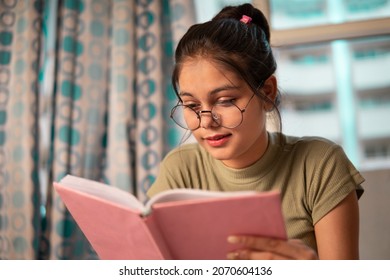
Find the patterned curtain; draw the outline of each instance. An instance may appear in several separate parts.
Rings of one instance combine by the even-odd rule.
[[[0,40],[0,258],[7,259],[89,259],[97,257],[56,193],[52,189],[52,181],[60,180],[67,173],[105,182],[137,195],[142,200],[146,200],[145,193],[157,175],[160,161],[180,140],[179,132],[169,118],[168,110],[175,104],[175,98],[170,82],[173,52],[178,39],[194,20],[192,0],[96,0],[0,1],[2,31]],[[41,1],[45,12],[39,9]],[[40,207],[43,200],[46,207]],[[40,23],[43,18],[43,29]]]
[[[37,257],[40,231],[40,218],[39,159],[38,145],[39,141],[38,124],[39,105],[38,83],[41,24],[41,1],[9,1],[1,0],[0,5],[0,259],[33,259]]]

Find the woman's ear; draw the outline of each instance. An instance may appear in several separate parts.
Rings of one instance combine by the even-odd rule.
[[[261,89],[263,93],[267,98],[269,101],[264,104],[264,109],[267,111],[271,111],[274,107],[274,106],[278,92],[277,85],[277,80],[275,76],[273,75],[271,75],[264,83]]]

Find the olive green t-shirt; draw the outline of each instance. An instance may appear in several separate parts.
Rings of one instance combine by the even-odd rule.
[[[215,159],[205,150],[197,144],[186,144],[178,147],[171,151],[161,163],[159,176],[148,191],[150,197],[164,190],[178,188],[185,188],[202,189],[216,191],[233,191],[254,190],[259,191],[280,190],[282,197],[282,209],[286,225],[288,237],[300,239],[317,251],[314,229],[315,224],[345,198],[352,191],[356,191],[359,198],[363,192],[361,185],[364,179],[348,159],[340,146],[323,138],[313,137],[298,138],[276,133],[269,133],[269,144],[265,153],[257,162],[247,168],[239,169],[234,169],[227,167],[220,161]]]

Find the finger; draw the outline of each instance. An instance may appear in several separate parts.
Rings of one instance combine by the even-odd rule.
[[[250,248],[255,249],[262,251],[266,251],[277,252],[284,249],[286,241],[284,240],[277,239],[273,238],[257,237],[251,236],[229,236],[228,238],[228,242],[232,244],[238,244],[243,245]]]
[[[248,250],[237,250],[237,251],[229,253],[227,256],[228,259],[233,260],[288,260],[289,258],[283,255],[281,255],[269,252],[265,252]]]
[[[290,259],[317,259],[317,255],[313,249],[309,247],[299,240],[289,241],[278,239],[261,237],[247,236],[231,236],[227,239],[229,243],[238,244],[242,245],[247,248],[256,251],[267,252],[278,255],[282,255]]]

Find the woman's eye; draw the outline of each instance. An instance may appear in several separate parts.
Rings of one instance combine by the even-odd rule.
[[[200,105],[195,103],[184,103],[185,106],[192,109],[196,109],[199,108]]]
[[[236,99],[227,99],[223,100],[219,100],[214,104],[217,106],[230,106],[234,104],[235,100]]]

